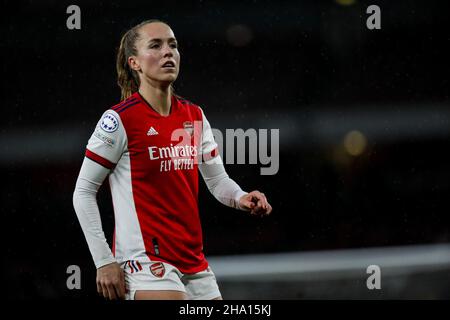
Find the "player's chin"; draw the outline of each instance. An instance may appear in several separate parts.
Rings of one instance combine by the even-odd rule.
[[[169,85],[176,81],[177,77],[177,74],[165,74],[158,77],[159,82]]]
[[[179,73],[177,69],[173,68],[175,69],[167,70],[161,70],[163,71],[159,73],[159,78],[162,80],[173,80],[173,81],[177,79]]]

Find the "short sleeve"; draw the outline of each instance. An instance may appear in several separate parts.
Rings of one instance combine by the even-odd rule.
[[[203,128],[202,129],[201,150],[200,154],[202,155],[203,161],[207,161],[216,157],[219,155],[218,145],[215,141],[213,133],[210,124],[205,115],[202,109],[200,107],[200,109],[202,113],[202,124]]]
[[[127,148],[127,139],[126,132],[120,117],[114,110],[107,110],[102,116],[98,122],[94,131],[88,142],[86,149],[86,157],[109,169],[113,169]]]

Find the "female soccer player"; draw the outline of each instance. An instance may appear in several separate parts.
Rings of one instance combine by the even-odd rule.
[[[167,24],[157,20],[145,21],[126,32],[122,38],[117,58],[118,83],[122,92],[122,101],[105,112],[99,121],[88,143],[73,196],[74,207],[97,269],[97,292],[108,299],[222,299],[214,274],[203,255],[202,234],[198,210],[198,170],[212,193],[222,204],[258,215],[269,215],[272,209],[263,193],[258,191],[244,192],[225,172],[209,123],[200,107],[174,94],[171,84],[177,79],[180,65],[180,55],[174,33]],[[115,227],[112,251],[108,245],[103,232],[96,197],[96,193],[108,174],[114,208]]]

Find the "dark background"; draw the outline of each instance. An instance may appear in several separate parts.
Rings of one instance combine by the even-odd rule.
[[[170,23],[180,44],[181,72],[174,89],[181,95],[202,106],[213,128],[280,128],[280,170],[275,176],[260,176],[260,165],[226,165],[227,171],[245,190],[261,190],[266,194],[274,209],[272,217],[257,219],[223,206],[210,195],[201,180],[200,206],[206,256],[392,246],[449,242],[450,148],[449,47],[448,9],[445,1],[184,1],[180,4],[173,1],[15,1],[2,8],[2,109],[0,142],[3,183],[1,195],[4,244],[3,265],[7,293],[11,299],[46,298],[78,298],[95,296],[95,268],[72,205],[72,195],[86,143],[103,111],[119,101],[120,93],[115,76],[115,55],[121,35],[130,27],[148,18],[159,18]],[[114,222],[109,189],[105,184],[98,195],[105,232],[110,240]],[[367,139],[367,146],[359,157],[349,155],[343,146],[343,138],[350,130],[359,130]],[[66,289],[66,267],[79,264],[83,273],[81,291]],[[66,9],[72,3],[81,7],[81,30],[68,30]],[[381,30],[368,30],[366,9],[372,3],[381,7]]]

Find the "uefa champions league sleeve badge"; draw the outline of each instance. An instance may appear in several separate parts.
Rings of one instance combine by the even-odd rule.
[[[114,115],[111,113],[107,113],[103,118],[101,123],[100,126],[103,130],[109,133],[116,131],[119,126],[119,122],[115,115]]]

